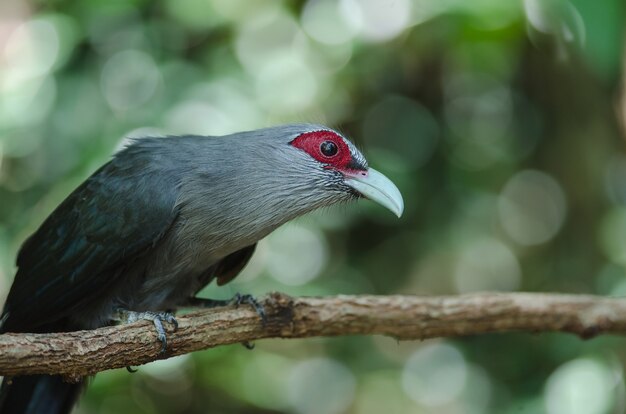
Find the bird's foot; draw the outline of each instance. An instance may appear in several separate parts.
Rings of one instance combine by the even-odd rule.
[[[266,312],[262,304],[255,299],[252,295],[236,293],[230,300],[218,300],[193,297],[188,300],[187,305],[192,307],[209,308],[221,307],[234,305],[237,307],[243,304],[251,305],[261,319],[263,327],[267,322]],[[245,348],[250,350],[254,349],[254,343],[246,341],[242,343]]]
[[[231,299],[225,300],[218,300],[193,297],[195,298],[190,298],[187,304],[192,307],[211,308],[229,306],[235,305],[237,307],[241,305],[250,305],[260,317],[264,326],[267,321],[266,311],[262,304],[249,294],[244,294],[236,293]]]
[[[161,343],[161,354],[165,354],[167,347],[167,337],[163,322],[169,323],[173,325],[175,331],[178,327],[178,323],[172,312],[165,311],[161,312],[146,311],[139,312],[120,309],[117,311],[118,315],[118,319],[127,323],[132,323],[141,320],[145,320],[152,321],[157,332],[157,338]]]
[[[243,304],[246,304],[252,307],[262,320],[262,324],[265,326],[267,319],[266,313],[265,309],[261,303],[253,296],[249,294],[244,294],[236,293],[232,299],[231,299],[229,304],[237,307]]]

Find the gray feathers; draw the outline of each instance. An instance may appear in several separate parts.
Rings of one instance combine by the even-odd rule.
[[[317,208],[351,200],[357,196],[343,181],[341,173],[327,168],[303,151],[288,144],[300,134],[328,128],[316,125],[288,125],[235,134],[224,137],[203,137],[195,136],[139,139],[119,152],[66,199],[23,246],[18,259],[18,273],[4,308],[2,330],[43,331],[98,327],[107,323],[116,306],[136,311],[173,309],[193,295],[213,278],[232,279],[250,257],[253,245],[283,223]],[[348,142],[352,153],[363,162],[362,155]]]

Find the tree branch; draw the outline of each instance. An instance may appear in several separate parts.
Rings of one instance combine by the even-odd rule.
[[[72,380],[104,370],[137,365],[216,346],[268,338],[297,338],[325,336],[382,334],[402,340],[472,335],[493,332],[521,331],[534,332],[570,332],[585,339],[600,334],[626,334],[626,299],[581,295],[512,293],[491,293],[433,297],[411,296],[340,296],[321,298],[294,298],[275,292],[262,301],[268,314],[267,325],[263,326],[257,314],[247,306],[202,310],[177,317],[180,326],[175,332],[169,326],[167,354],[159,355],[160,346],[153,325],[147,321],[86,331],[49,334],[0,334],[0,375],[9,376],[28,374],[61,374]]]

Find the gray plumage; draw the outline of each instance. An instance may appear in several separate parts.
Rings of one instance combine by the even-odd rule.
[[[218,137],[193,136],[139,139],[118,153],[66,198],[23,245],[17,257],[18,271],[4,307],[0,332],[49,332],[96,328],[109,324],[115,311],[120,308],[136,312],[173,310],[185,304],[215,278],[222,285],[235,277],[250,258],[258,241],[285,222],[318,208],[348,201],[365,195],[386,206],[399,215],[402,210],[402,197],[390,181],[369,167],[360,152],[339,134],[323,126],[305,124],[282,126]],[[68,411],[78,394],[77,387],[64,384],[60,377],[14,377],[12,385],[5,381],[0,392],[0,410],[8,412],[36,411],[42,407],[58,407],[58,412]],[[302,136],[312,141],[294,145]]]
[[[295,125],[286,127],[263,129],[253,135],[242,133],[220,138],[191,137],[141,139],[115,156],[113,166],[126,163],[129,159],[146,164],[138,176],[132,179],[140,186],[150,187],[156,184],[157,188],[135,189],[139,192],[176,190],[176,195],[164,206],[143,206],[148,209],[160,208],[173,211],[175,216],[153,248],[153,253],[145,256],[126,268],[113,301],[107,300],[94,315],[85,312],[79,316],[82,322],[97,321],[96,326],[108,320],[113,309],[119,307],[140,311],[174,309],[206,285],[211,279],[211,267],[225,257],[255,243],[284,223],[317,208],[353,199],[358,195],[345,185],[337,172],[326,169],[304,152],[287,144],[299,133],[326,128],[313,125]],[[168,181],[154,183],[154,175],[166,175]],[[176,152],[170,150],[176,144]]]
[[[5,308],[4,330],[15,330],[15,321],[19,321],[22,329],[32,329],[60,319],[71,329],[93,328],[108,323],[114,310],[119,307],[136,311],[174,309],[213,279],[212,267],[229,255],[255,243],[286,221],[320,207],[352,199],[358,194],[344,184],[340,173],[325,167],[303,151],[288,144],[301,133],[328,129],[317,125],[289,125],[219,137],[193,136],[139,139],[118,153],[71,195],[24,245],[18,259],[19,271]],[[33,282],[43,288],[33,293]]]

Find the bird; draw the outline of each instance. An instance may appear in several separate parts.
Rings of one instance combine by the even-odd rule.
[[[147,137],[133,140],[75,189],[22,245],[17,256],[17,271],[0,317],[0,332],[42,333],[94,329],[115,323],[116,315],[126,315],[128,321],[147,318],[155,323],[158,340],[167,345],[162,323],[176,323],[170,311],[203,302],[196,293],[213,281],[222,286],[237,276],[252,256],[257,242],[288,221],[317,209],[365,198],[381,205],[400,217],[405,207],[400,191],[386,176],[370,167],[362,153],[342,133],[321,124],[289,124],[220,136]],[[0,389],[0,413],[68,413],[77,401],[86,381],[68,383],[56,375],[34,375],[5,378]],[[237,295],[231,302],[252,304],[260,314],[262,309],[250,295]],[[205,300],[209,305],[222,305],[230,302]]]

